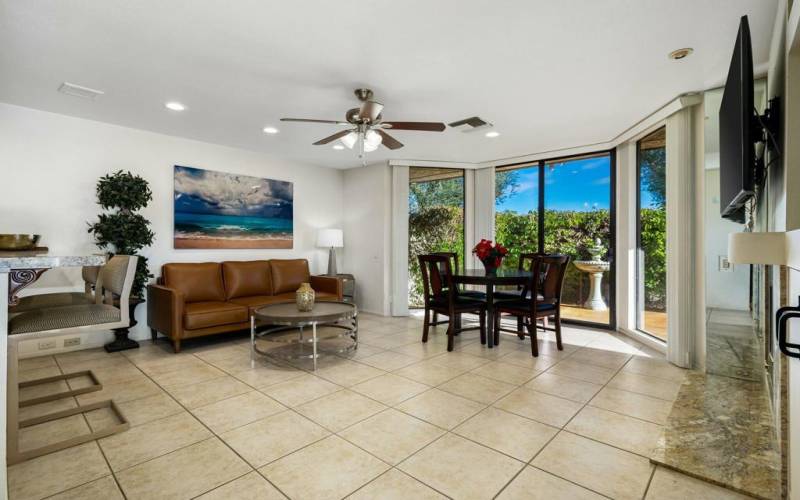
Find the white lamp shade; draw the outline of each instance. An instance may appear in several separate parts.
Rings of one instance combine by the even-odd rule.
[[[340,229],[319,229],[317,236],[317,247],[327,248],[338,247],[343,247],[343,231]]]
[[[350,132],[350,133],[342,137],[340,140],[348,149],[352,149],[354,146],[359,135],[354,132]]]
[[[785,265],[787,261],[787,243],[786,232],[743,232],[741,233],[730,233],[728,239],[728,259],[730,263],[739,264]]]
[[[368,130],[365,135],[365,146],[377,148],[382,142],[382,136],[374,130]]]

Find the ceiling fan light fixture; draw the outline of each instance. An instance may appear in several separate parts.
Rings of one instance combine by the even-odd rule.
[[[365,150],[370,151],[374,151],[382,142],[382,136],[373,130],[368,130],[365,134],[364,143],[365,141]],[[373,149],[366,149],[371,148]]]
[[[342,136],[340,140],[344,146],[345,146],[349,149],[353,148],[358,138],[358,134],[355,132],[351,132],[343,137]]]

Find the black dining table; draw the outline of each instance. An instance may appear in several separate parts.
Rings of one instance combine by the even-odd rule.
[[[521,285],[527,284],[531,280],[532,272],[523,270],[499,268],[494,273],[489,273],[483,268],[469,268],[453,272],[452,278],[454,283],[460,284],[479,285],[485,286],[487,308],[486,337],[487,347],[491,349],[494,345],[494,290],[496,286]]]

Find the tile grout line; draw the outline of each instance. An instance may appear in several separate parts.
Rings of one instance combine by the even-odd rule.
[[[574,434],[593,441],[641,457],[641,455],[636,454],[609,444],[572,432],[566,429],[570,422],[585,408],[586,408],[594,397],[594,395],[590,400],[583,404],[583,406],[566,422],[546,445],[541,448],[527,464],[529,466],[535,467],[532,463],[545,448],[559,435],[563,432]],[[631,355],[625,363],[619,367],[609,379],[604,383],[602,387],[595,395],[607,387],[613,378],[623,370],[624,366],[630,362],[634,355]],[[584,485],[580,484],[549,471],[545,470],[543,471],[566,481],[603,496],[607,496],[592,489]],[[503,489],[505,489],[510,483],[509,481]],[[649,465],[649,458],[643,457],[648,460]],[[651,470],[651,479],[653,473]],[[656,469],[653,466],[653,471]]]
[[[246,473],[231,480],[230,482],[245,476],[251,472],[258,472],[257,470],[223,439],[197,417],[187,408],[171,394],[164,389],[159,383],[152,379],[150,380],[160,388],[181,407],[193,418],[197,421],[211,433],[211,437],[183,447],[161,456],[153,458],[152,460],[168,455],[176,451],[187,448],[195,444],[213,439],[217,440],[227,447],[232,453],[251,469]],[[289,498],[279,487],[271,482],[268,478],[264,477],[264,479],[283,495]],[[223,485],[219,485],[211,489],[201,493],[197,496],[203,495],[218,488]],[[203,362],[210,365],[210,363],[194,356]]]
[[[649,478],[644,492],[642,496],[642,500],[645,500],[649,491],[649,489],[652,483],[657,467],[658,466],[654,466],[651,473]]]
[[[120,473],[126,471],[143,464],[171,454],[197,444],[208,441],[212,439],[216,439],[221,442],[227,447],[240,459],[248,466],[252,469],[242,476],[232,479],[235,480],[255,470],[249,463],[234,450],[211,429],[170,393],[159,383],[152,379],[149,375],[145,373],[137,366],[151,382],[161,389],[166,396],[170,398],[188,414],[208,431],[212,435],[207,438],[201,440],[175,449],[169,452],[133,465],[119,471]],[[220,485],[197,495],[199,496],[209,492],[222,485]],[[189,354],[203,362],[210,365],[211,364],[199,358],[193,354]],[[120,490],[127,499],[127,496],[120,484]],[[116,477],[116,472],[112,469],[112,474]],[[156,422],[163,419],[157,419],[151,422]]]
[[[433,365],[460,370],[464,368],[451,366],[444,364],[437,364],[434,360],[438,357],[445,357],[446,351],[421,358],[417,358],[416,356],[408,356],[415,359],[414,363],[396,368],[395,371],[385,371],[377,367],[361,362],[357,359],[352,359],[344,357],[340,357],[340,358],[373,368],[381,371],[382,373],[373,377],[368,378],[350,386],[342,386],[332,381],[320,376],[313,372],[300,368],[299,370],[338,386],[338,390],[334,392],[339,392],[346,389],[361,396],[386,406],[386,407],[377,412],[350,424],[337,432],[332,432],[324,426],[319,425],[330,434],[316,441],[284,455],[264,465],[263,467],[297,452],[322,440],[334,435],[344,440],[348,443],[360,449],[384,463],[384,461],[367,450],[362,448],[356,444],[352,443],[339,434],[371,418],[388,411],[389,409],[393,409],[422,422],[424,422],[438,428],[443,431],[443,434],[402,460],[396,465],[386,464],[389,465],[389,469],[367,482],[355,490],[356,492],[384,475],[392,469],[397,469],[400,473],[410,477],[419,482],[426,484],[415,477],[408,474],[397,467],[429,446],[443,438],[449,434],[464,439],[477,445],[513,459],[523,464],[522,468],[512,477],[510,481],[506,483],[497,494],[498,495],[529,465],[533,467],[531,463],[552,441],[561,431],[565,431],[564,427],[570,423],[580,411],[591,405],[589,404],[599,391],[605,388],[613,377],[617,375],[628,362],[630,362],[634,355],[629,356],[625,363],[617,369],[609,380],[595,393],[596,394],[580,407],[582,408],[572,416],[563,427],[558,430],[550,440],[541,447],[528,462],[521,461],[503,452],[477,442],[467,437],[462,436],[454,432],[456,428],[462,425],[466,422],[474,418],[479,414],[485,411],[489,408],[494,408],[494,404],[501,399],[505,397],[513,391],[525,386],[525,385],[565,359],[568,359],[581,350],[589,346],[588,343],[579,347],[573,352],[569,354],[562,359],[558,360],[552,365],[543,370],[539,371],[530,379],[520,384],[512,383],[509,384],[515,387],[507,393],[496,398],[490,403],[486,403],[468,398],[456,393],[451,392],[441,387],[454,379],[470,373],[474,375],[479,376],[488,380],[497,380],[474,373],[472,371],[492,362],[501,362],[501,358],[510,354],[511,352],[504,354],[497,358],[490,358],[482,356],[477,356],[473,354],[465,352],[462,354],[483,360],[484,362],[477,366],[466,370],[446,380],[435,386],[429,386],[425,384],[396,373],[394,373],[407,367],[422,363],[428,361],[433,361]],[[483,407],[475,413],[457,424],[451,429],[446,429],[442,428],[413,415],[411,415],[396,407],[407,401],[427,392],[434,388],[460,398],[482,405]],[[388,405],[380,401],[376,400],[365,394],[360,393],[352,388],[357,385],[385,375],[390,374],[404,378],[415,383],[419,383],[426,386],[428,388],[420,393],[412,395],[398,402]],[[261,390],[235,377],[235,373],[224,370],[218,367],[212,362],[199,357],[193,353],[188,353],[197,359],[207,365],[219,370],[225,374],[225,376],[229,376],[238,381],[243,383],[247,386],[274,401],[274,399],[267,394],[263,393],[262,389],[272,385],[277,385],[281,383],[291,381],[291,379],[266,386],[263,386]],[[144,376],[149,379],[158,387],[196,420],[198,420],[212,435],[208,438],[215,437],[231,448],[217,433],[212,430],[196,417],[191,410],[175,399],[175,397],[165,390],[163,386],[151,378],[147,373],[143,373]],[[239,476],[213,488],[208,491],[212,491],[222,486],[230,483],[254,471],[259,473],[263,477],[271,484],[275,485],[261,474],[259,470],[251,465],[234,450],[232,450],[236,456],[241,459],[251,467],[251,470],[241,476]],[[415,344],[418,342],[414,341],[402,345],[386,348],[365,344],[382,350],[370,356],[375,356],[384,353],[392,353],[407,356],[407,354],[392,350],[407,345]],[[290,407],[288,407],[279,401],[276,402],[287,409],[281,411],[291,411],[303,418],[307,419],[309,418]],[[195,408],[195,410],[207,406],[212,405],[218,402],[242,395],[240,393],[235,395],[226,397],[208,404]],[[460,352],[461,348],[467,347],[476,343],[476,339],[471,339],[469,342],[462,344],[456,351]],[[144,463],[164,456],[197,443],[191,444],[172,451],[164,455],[147,460],[140,463]],[[410,331],[410,329],[406,329],[384,334],[385,336],[389,336],[397,334],[401,334],[405,331]],[[307,404],[334,393],[329,393],[314,399],[304,402],[299,406]],[[125,357],[125,359],[136,367],[140,372],[144,372],[136,363],[132,362],[129,358]],[[586,438],[609,446],[614,446],[590,438]],[[103,455],[110,470],[110,465],[104,453]],[[638,418],[622,413],[618,413],[632,418]],[[111,469],[112,476],[116,479],[115,472]],[[557,477],[561,477],[546,471],[542,471]],[[144,398],[138,398],[129,401],[135,401]],[[499,380],[502,382],[509,383],[507,380]],[[544,393],[556,397],[561,397],[552,394]],[[222,358],[216,361],[224,360],[229,358]],[[220,377],[219,376],[209,380],[215,380]],[[524,416],[519,417],[533,420]],[[317,425],[317,423],[309,419],[309,420]],[[638,419],[646,422],[650,422],[642,419]],[[275,488],[283,493],[278,487]],[[247,425],[253,422],[251,422],[242,425]],[[141,464],[137,464],[131,467],[134,467]],[[646,374],[636,374],[646,376]],[[434,487],[433,490],[439,492]],[[245,353],[248,350],[243,349]],[[196,384],[187,384],[190,386]],[[251,392],[253,391],[248,391],[244,394]],[[520,369],[525,367],[519,366]],[[623,389],[617,389],[619,390],[626,391]],[[203,443],[204,440],[198,441]],[[609,367],[601,367],[605,369]],[[543,424],[549,426],[551,424]],[[232,430],[231,428],[225,432]],[[571,483],[573,481],[566,480]],[[591,365],[596,366],[600,367],[599,365]],[[85,415],[83,420],[86,420]],[[231,357],[232,357],[236,354],[234,353]],[[239,426],[233,429],[241,427]],[[56,361],[57,365],[60,367]],[[124,469],[128,470],[129,468]],[[540,339],[544,340],[548,339]]]

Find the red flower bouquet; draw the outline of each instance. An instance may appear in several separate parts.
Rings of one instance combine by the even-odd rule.
[[[473,249],[472,252],[483,264],[487,272],[494,272],[501,264],[503,259],[508,253],[508,249],[498,243],[493,244],[491,240],[482,239]]]

